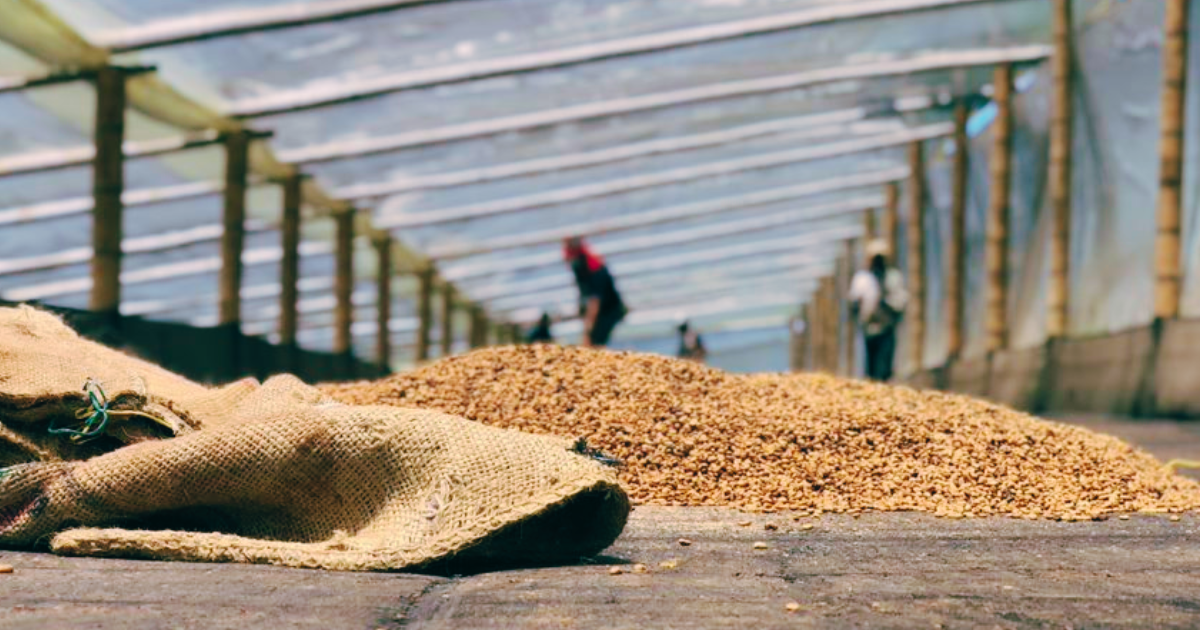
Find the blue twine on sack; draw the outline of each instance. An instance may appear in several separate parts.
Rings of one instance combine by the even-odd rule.
[[[83,390],[87,394],[92,410],[82,409],[77,412],[77,418],[82,419],[86,416],[82,430],[67,428],[57,428],[52,425],[48,432],[52,434],[64,434],[77,438],[91,438],[100,435],[107,426],[109,419],[109,402],[106,395],[100,385],[90,377],[85,384]]]

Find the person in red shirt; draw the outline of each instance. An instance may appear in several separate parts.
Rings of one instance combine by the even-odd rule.
[[[591,251],[581,238],[575,237],[564,240],[564,259],[572,270],[579,290],[580,314],[584,323],[583,345],[588,346],[606,346],[615,327],[624,319],[627,311],[614,280],[602,258]]]

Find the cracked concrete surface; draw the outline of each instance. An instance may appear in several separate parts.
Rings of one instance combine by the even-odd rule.
[[[945,520],[918,514],[870,514],[794,520],[789,514],[750,515],[719,509],[638,507],[621,539],[592,565],[502,571],[470,576],[332,573],[259,566],[167,563],[59,557],[36,553],[0,552],[0,562],[16,566],[16,574],[0,575],[0,628],[639,628],[698,628],[891,627],[935,628],[1200,627],[1200,520],[1191,514],[1178,520],[1150,514],[1080,524],[999,519]],[[1174,423],[1133,422],[1091,418],[1075,420],[1121,436],[1165,457],[1200,456],[1200,427]],[[635,572],[634,563],[645,564],[646,573]]]

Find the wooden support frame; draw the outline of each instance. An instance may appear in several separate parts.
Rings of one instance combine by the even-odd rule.
[[[810,328],[808,320],[809,305],[805,304],[800,307],[798,315],[789,322],[790,352],[790,371],[794,373],[809,370],[807,351],[808,347],[807,339]]]
[[[376,226],[383,229],[424,227],[460,223],[482,218],[514,214],[572,203],[614,196],[664,186],[703,180],[714,177],[732,175],[904,145],[916,140],[948,136],[953,133],[952,124],[936,123],[893,133],[839,141],[748,156],[707,162],[550,190],[526,195],[485,201],[465,205],[439,208],[380,218]]]
[[[126,87],[127,73],[120,67],[106,66],[97,70],[94,78],[96,93],[93,172],[93,219],[90,309],[117,320],[120,308],[123,224],[124,158],[122,147],[124,139],[127,95]]]
[[[250,134],[243,130],[225,135],[224,140],[226,157],[223,196],[223,231],[221,251],[222,263],[219,275],[219,324],[224,325],[236,325],[241,321],[241,300],[240,293],[243,271],[242,257],[245,239],[246,194],[249,163]]]
[[[1188,50],[1189,0],[1166,0],[1166,16],[1164,30],[1159,156],[1160,160],[1157,213],[1155,316],[1162,319],[1173,319],[1179,316],[1183,272],[1182,267],[1181,235],[1183,200],[1182,182],[1183,176],[1188,64]]]
[[[65,149],[48,152],[37,152],[13,155],[0,158],[0,176],[37,173],[83,166],[91,163],[95,156],[94,147],[83,146],[70,149]],[[125,142],[123,152],[126,160],[158,156],[205,147],[212,146],[221,142],[219,134],[212,130],[186,134],[182,137]]]
[[[825,361],[826,369],[832,374],[836,374],[839,369],[839,351],[840,345],[839,341],[841,324],[838,299],[837,281],[836,276],[826,277],[824,291],[825,295],[824,302],[826,311],[823,319],[826,325]]]
[[[898,258],[899,205],[900,196],[899,185],[893,181],[884,187],[885,197],[882,225],[881,238],[885,239],[888,249],[888,257],[891,263],[895,264]]]
[[[615,146],[538,157],[411,177],[348,185],[334,190],[333,194],[344,199],[377,198],[420,191],[480,184],[551,173],[558,173],[655,156],[667,155],[735,144],[760,138],[776,137],[786,134],[796,142],[842,137],[851,134],[865,135],[902,122],[895,118],[877,118],[867,121],[870,113],[884,108],[875,106],[836,110],[785,118],[777,118],[698,133],[635,141]]]
[[[303,175],[296,173],[283,182],[283,202],[281,222],[281,245],[282,249],[280,291],[280,311],[279,328],[280,344],[287,347],[295,347],[298,324],[297,310],[299,271],[299,252],[302,204],[303,200],[302,185]],[[289,370],[296,367],[289,365]]]
[[[486,345],[486,328],[487,324],[483,309],[480,305],[474,304],[470,306],[469,342],[471,349],[477,349]]]
[[[822,285],[819,280],[818,289],[814,291],[807,307],[808,326],[807,331],[809,347],[808,351],[807,366],[811,371],[818,372],[823,370],[822,342],[823,324],[821,320],[823,305]]]
[[[201,19],[159,21],[118,31],[100,42],[111,52],[120,53],[172,46],[252,33],[258,33],[359,18],[403,9],[460,0],[343,0],[324,4],[295,3],[254,9],[231,10],[207,14]]]
[[[907,188],[909,212],[907,227],[907,262],[910,299],[905,319],[909,338],[912,370],[917,373],[924,368],[924,355],[927,300],[926,289],[925,238],[926,192],[924,146],[920,140],[909,145],[910,180]]]
[[[351,331],[354,312],[352,300],[354,284],[354,267],[355,232],[354,225],[356,212],[351,208],[333,215],[335,223],[335,283],[334,290],[336,302],[334,319],[335,324],[333,352],[338,355],[346,356],[351,354],[353,346]]]
[[[660,250],[668,247],[712,241],[723,241],[732,237],[753,234],[778,235],[781,230],[829,219],[851,215],[878,198],[866,196],[816,206],[792,208],[766,213],[754,214],[748,217],[720,223],[660,232],[652,236],[641,236],[623,240],[606,241],[599,249],[604,256],[613,258],[641,251]],[[501,261],[490,261],[460,265],[444,273],[447,278],[459,281],[500,274],[562,266],[561,258],[551,251],[523,257],[511,257]]]
[[[37,75],[12,78],[0,77],[0,94],[15,92],[87,80],[96,81],[100,80],[101,75],[109,71],[116,71],[126,78],[140,74],[153,72],[157,69],[153,66],[104,66],[99,68],[79,69],[60,69]]]
[[[858,243],[857,239],[848,239],[845,243],[845,274],[839,286],[839,301],[846,313],[844,323],[846,331],[844,342],[843,371],[844,375],[853,378],[856,374],[856,362],[859,332],[857,324],[850,310],[847,306],[849,287],[856,270]]]
[[[966,232],[966,213],[969,159],[969,145],[966,127],[969,117],[968,103],[960,98],[955,104],[954,113],[955,126],[952,171],[951,212],[950,224],[951,236],[947,246],[946,301],[946,322],[948,338],[948,357],[953,360],[961,355],[965,336],[966,318],[965,298],[967,249]]]
[[[1048,188],[1053,220],[1053,229],[1051,239],[1051,266],[1048,290],[1048,307],[1047,336],[1051,338],[1063,336],[1068,333],[1070,294],[1070,248],[1071,244],[1074,100],[1074,32],[1072,12],[1072,0],[1053,0],[1053,35],[1055,51],[1051,58],[1053,81],[1049,125],[1050,147]]]
[[[840,3],[793,12],[633,37],[508,57],[401,72],[360,82],[348,81],[334,89],[315,91],[300,89],[240,100],[230,107],[232,117],[247,118],[292,113],[375,98],[399,92],[443,86],[504,76],[517,75],[660,51],[678,49],[735,38],[799,28],[818,23],[912,11],[917,4],[927,8],[987,0],[895,0],[879,3],[868,12],[852,4]],[[1040,60],[1046,56],[1046,48],[1039,46],[936,52],[904,59],[874,61],[770,77],[717,84],[721,89],[702,90],[697,88],[679,90],[690,96],[684,102],[727,98],[730,93],[768,93],[843,80],[895,75],[1008,62]],[[676,104],[664,95],[654,95],[660,107]],[[896,10],[906,4],[904,11]]]
[[[442,285],[441,298],[441,333],[440,340],[442,358],[453,355],[454,331],[454,322],[456,309],[455,302],[455,289],[450,283],[446,282]]]
[[[435,276],[435,269],[430,265],[424,267],[417,272],[418,284],[417,306],[418,326],[416,344],[416,357],[418,362],[424,362],[430,359],[431,334],[433,314],[433,296]]]
[[[879,237],[880,228],[879,223],[879,217],[875,208],[867,208],[863,210],[864,232],[864,239],[869,242]]]
[[[993,101],[997,109],[993,130],[993,143],[990,170],[991,181],[986,240],[987,290],[987,350],[992,353],[1007,348],[1009,339],[1008,316],[1009,232],[1011,193],[1012,111],[1012,66],[1006,64],[995,67],[993,86]]]
[[[374,240],[373,244],[376,250],[377,260],[377,276],[376,280],[377,290],[376,308],[377,314],[376,359],[379,370],[383,373],[388,373],[391,368],[391,336],[390,329],[392,298],[392,287],[393,273],[392,252],[394,245],[392,238],[388,236],[382,236]]]
[[[489,240],[477,245],[447,245],[440,247],[431,246],[428,253],[432,258],[444,260],[561,242],[564,238],[584,234],[594,237],[630,230],[705,217],[744,212],[749,209],[785,202],[802,203],[805,198],[829,193],[846,192],[874,187],[901,180],[909,175],[907,167],[892,167],[863,173],[855,173],[794,185],[764,189],[695,202],[652,208],[627,215],[588,221]],[[818,204],[812,208],[827,207],[837,204]]]

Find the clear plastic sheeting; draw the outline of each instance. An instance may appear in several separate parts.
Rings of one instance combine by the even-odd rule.
[[[28,76],[60,65],[36,60],[54,43],[81,60],[109,54],[119,64],[157,66],[156,79],[195,103],[181,108],[142,77],[132,84],[126,136],[132,142],[182,138],[211,122],[201,112],[245,114],[247,126],[275,132],[263,145],[312,175],[320,189],[351,200],[371,226],[389,229],[406,250],[429,254],[464,297],[508,316],[561,305],[572,290],[556,237],[578,228],[609,261],[635,310],[617,332],[619,347],[669,348],[680,315],[710,330],[714,362],[735,369],[781,369],[786,366],[786,323],[809,294],[802,269],[828,270],[844,239],[862,227],[861,209],[817,212],[860,201],[878,206],[882,183],[906,177],[905,134],[947,123],[950,98],[987,92],[993,63],[1005,55],[1036,68],[1051,34],[1044,0],[482,0],[435,2],[383,11],[378,0],[41,0],[81,41],[31,43],[8,31],[29,53],[0,47],[0,76]],[[71,159],[90,147],[95,102],[90,82],[79,82],[1,95],[0,132],[0,295],[86,308],[90,281],[85,255],[91,241],[91,173],[88,165],[2,177],[41,159]],[[123,313],[209,326],[216,322],[224,154],[219,146],[127,160]],[[1021,345],[1041,338],[1047,220],[1044,187],[1047,71],[1034,69],[1018,101],[1013,233],[1023,246],[1014,251],[1014,339]],[[244,331],[278,338],[281,188],[258,168],[249,198],[243,293]],[[300,343],[308,349],[333,349],[333,223],[306,210],[301,274]],[[1081,100],[1115,89],[1091,125],[1139,125],[1124,101],[1153,98],[1158,71],[1142,73],[1137,95],[1118,82],[1100,82],[1106,68],[1133,56],[1157,64],[1157,49],[1149,44],[1137,52],[1079,53],[1098,78],[1081,87]],[[362,358],[375,357],[376,311],[371,252],[361,237],[356,256],[354,352]],[[1088,285],[1105,276],[1084,266],[1076,271],[1083,288],[1072,325],[1084,331],[1123,325],[1139,318]],[[972,141],[970,233],[973,278],[981,278],[983,214],[987,205],[987,129]],[[948,230],[948,158],[944,139],[923,135],[929,162],[929,233]],[[407,275],[395,283],[392,334],[395,361],[411,358],[416,283]],[[926,239],[931,304],[942,295],[944,237]],[[1113,234],[1079,220],[1080,258],[1090,261]],[[252,24],[284,26],[316,13],[363,10],[370,14],[289,28],[242,33]],[[1119,2],[1107,10],[1149,31],[1157,10]],[[931,305],[927,357],[945,354],[940,315]],[[1107,221],[1132,221],[1141,197],[1112,203]],[[1133,155],[1136,184],[1152,186],[1154,161]],[[739,291],[762,278],[779,278],[777,290]],[[456,320],[455,348],[465,347],[467,317]],[[980,310],[982,282],[972,282],[969,309]],[[1084,48],[1107,41],[1089,22]],[[570,340],[579,322],[566,322],[560,338]],[[1082,9],[1080,20],[1110,19]]]

